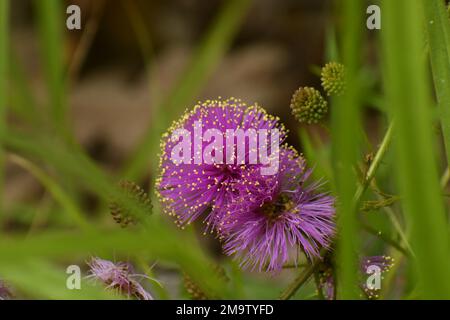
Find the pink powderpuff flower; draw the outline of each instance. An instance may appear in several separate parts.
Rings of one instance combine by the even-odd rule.
[[[208,227],[212,232],[220,218],[221,209],[245,188],[259,189],[255,180],[261,178],[261,168],[264,164],[251,162],[249,153],[257,151],[250,147],[250,143],[245,143],[245,161],[238,161],[237,155],[233,160],[234,164],[230,163],[226,150],[210,152],[216,157],[214,163],[208,163],[202,159],[203,154],[199,150],[195,150],[196,141],[195,135],[191,135],[190,145],[195,145],[187,156],[191,163],[174,163],[172,153],[179,140],[172,141],[173,133],[181,129],[193,134],[196,130],[195,126],[201,121],[203,133],[210,129],[225,133],[229,130],[235,131],[241,129],[246,132],[249,128],[258,132],[263,129],[273,133],[277,128],[279,138],[276,142],[277,147],[286,136],[285,128],[279,123],[278,118],[268,115],[265,110],[256,105],[248,106],[239,99],[230,98],[226,100],[208,100],[195,106],[193,110],[185,114],[180,121],[175,122],[163,137],[161,145],[160,172],[156,185],[156,190],[164,211],[175,218],[178,225],[182,227],[190,223],[205,213]],[[201,141],[201,150],[207,148],[211,141]],[[222,146],[226,147],[226,137],[222,137]],[[266,142],[271,141],[272,137],[269,133]],[[199,161],[195,163],[196,156]],[[268,149],[272,150],[269,145]]]
[[[318,289],[322,291],[324,298],[328,300],[333,300],[336,298],[335,293],[335,275],[333,269],[331,260],[328,260],[324,265],[323,263],[321,270],[319,270],[319,276]],[[380,256],[374,256],[364,257],[360,262],[360,267],[362,275],[371,275],[369,267],[374,266],[378,267],[381,274],[379,275],[381,276],[390,270],[394,263],[394,259],[389,256],[384,255]],[[380,289],[375,288],[369,288],[364,280],[362,283],[361,288],[369,299],[379,298],[378,297]]]
[[[8,300],[12,298],[12,294],[9,289],[5,284],[4,282],[0,280],[0,300]]]
[[[394,259],[389,256],[384,255],[380,256],[371,256],[363,258],[361,262],[361,269],[362,274],[367,275],[373,274],[374,270],[371,270],[371,267],[376,266],[379,270],[381,279],[383,279],[382,275],[390,270],[394,263]],[[362,287],[366,295],[370,299],[377,299],[379,296],[380,288],[376,288],[368,286],[366,282],[363,282]]]
[[[269,180],[265,179],[254,179],[262,187],[258,192],[243,193],[231,203],[224,207],[223,219],[219,225],[221,232],[221,237],[224,241],[224,250],[227,255],[235,255],[240,262],[242,268],[253,270],[279,271],[292,257],[297,264],[299,251],[303,251],[308,258],[320,258],[320,248],[329,248],[335,232],[334,212],[334,197],[318,191],[321,183],[317,182],[307,183],[312,171],[307,169],[304,159],[292,148],[282,148],[280,152],[280,171]]]
[[[153,297],[142,286],[135,278],[140,277],[148,277],[144,275],[139,275],[134,273],[132,265],[128,263],[122,262],[113,263],[113,262],[95,257],[93,257],[88,263],[90,270],[90,274],[87,278],[93,278],[99,280],[106,285],[108,289],[117,290],[120,294],[124,294],[128,297],[134,297],[140,300],[153,300]]]

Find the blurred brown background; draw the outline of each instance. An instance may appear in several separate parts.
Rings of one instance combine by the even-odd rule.
[[[226,1],[176,0],[172,1],[152,0],[72,0],[65,3],[80,5],[82,15],[82,29],[78,31],[64,30],[67,63],[71,79],[68,91],[71,123],[78,139],[94,159],[107,168],[114,169],[122,165],[145,132],[151,120],[153,108],[166,96],[188,63],[193,51],[199,45]],[[311,71],[312,65],[322,65],[326,27],[331,24],[331,0],[260,0],[253,2],[227,53],[212,74],[198,99],[234,96],[251,103],[257,102],[273,113],[279,115],[291,130],[294,126],[289,110],[290,96],[301,85],[316,86],[320,81]],[[35,94],[45,104],[45,82],[39,56],[39,45],[33,1],[29,0],[12,1],[13,45],[18,61],[23,67]],[[39,187],[29,175],[20,170],[9,175],[6,199],[16,202],[35,194],[35,189]],[[289,143],[298,144],[297,137],[292,132]]]

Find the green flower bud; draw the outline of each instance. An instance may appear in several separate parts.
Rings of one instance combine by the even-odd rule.
[[[322,86],[326,92],[328,96],[333,95],[340,95],[345,89],[345,70],[344,65],[336,62],[330,62],[325,65],[322,69],[321,74],[321,80]]]
[[[327,114],[328,110],[327,102],[322,96],[320,92],[314,88],[310,87],[300,87],[294,94],[292,98],[290,107],[295,118],[301,123],[306,123],[308,124],[317,123]]]

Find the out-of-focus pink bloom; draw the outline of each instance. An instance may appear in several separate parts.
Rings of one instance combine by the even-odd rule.
[[[140,300],[153,300],[153,298],[136,279],[138,277],[145,277],[147,276],[135,274],[131,264],[124,262],[120,262],[114,263],[110,261],[98,258],[99,257],[93,257],[88,263],[90,270],[89,278],[93,278],[99,280],[105,284],[107,288],[116,290],[120,293],[130,297],[134,297]]]

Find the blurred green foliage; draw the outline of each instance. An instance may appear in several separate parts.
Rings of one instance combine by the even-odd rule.
[[[146,273],[155,277],[150,267],[154,261],[181,274],[186,273],[209,295],[221,298],[276,298],[285,286],[266,275],[250,275],[242,272],[233,261],[221,261],[231,281],[224,281],[213,269],[218,260],[207,254],[192,227],[181,232],[162,216],[156,202],[151,216],[121,190],[115,182],[124,178],[139,180],[156,169],[160,135],[183,109],[190,106],[229,47],[251,7],[251,0],[225,1],[176,85],[159,106],[142,141],[118,173],[111,174],[92,161],[71,135],[67,105],[68,85],[64,58],[63,19],[63,2],[56,0],[34,1],[48,102],[41,113],[20,62],[10,45],[9,0],[0,0],[0,178],[2,186],[5,160],[18,165],[32,175],[52,197],[51,203],[19,204],[10,213],[1,208],[1,222],[13,218],[30,227],[25,230],[3,227],[0,237],[0,277],[12,285],[22,297],[52,299],[102,299],[121,298],[86,280],[81,291],[65,289],[65,266],[86,261],[93,254],[106,258],[127,257]],[[398,260],[387,278],[382,291],[383,298],[450,298],[450,268],[447,215],[444,194],[438,179],[438,161],[448,162],[437,158],[436,145],[440,138],[433,129],[431,90],[436,91],[440,112],[439,118],[449,160],[450,96],[450,23],[442,0],[406,1],[382,1],[383,25],[376,53],[382,62],[383,74],[381,78],[363,62],[364,20],[364,2],[357,0],[343,0],[343,6],[336,6],[337,16],[343,18],[342,25],[331,25],[325,41],[325,60],[343,62],[347,72],[347,90],[343,96],[330,99],[331,129],[325,138],[317,130],[301,127],[298,132],[305,156],[316,177],[329,181],[337,200],[338,228],[337,246],[339,298],[360,298],[357,260],[362,256],[389,253]],[[112,198],[117,199],[144,222],[141,226],[123,230],[112,224],[106,208]],[[378,142],[372,146],[366,136],[362,105],[375,108],[388,129],[377,136]],[[317,299],[312,280],[293,293],[295,299]],[[87,212],[80,199],[86,190],[100,201],[97,212]],[[396,196],[394,203],[367,211],[358,210],[365,200],[381,204],[388,193]],[[139,23],[136,28],[144,54],[149,54],[147,34]],[[426,77],[428,65],[424,56],[430,56],[434,83]],[[157,298],[174,298],[165,288],[157,288]],[[21,126],[5,121],[9,112],[22,122]],[[301,270],[287,270],[289,279],[295,279]],[[424,49],[420,41],[426,32],[428,46]],[[46,228],[33,228],[43,220],[47,223]],[[397,278],[407,284],[396,288]]]

